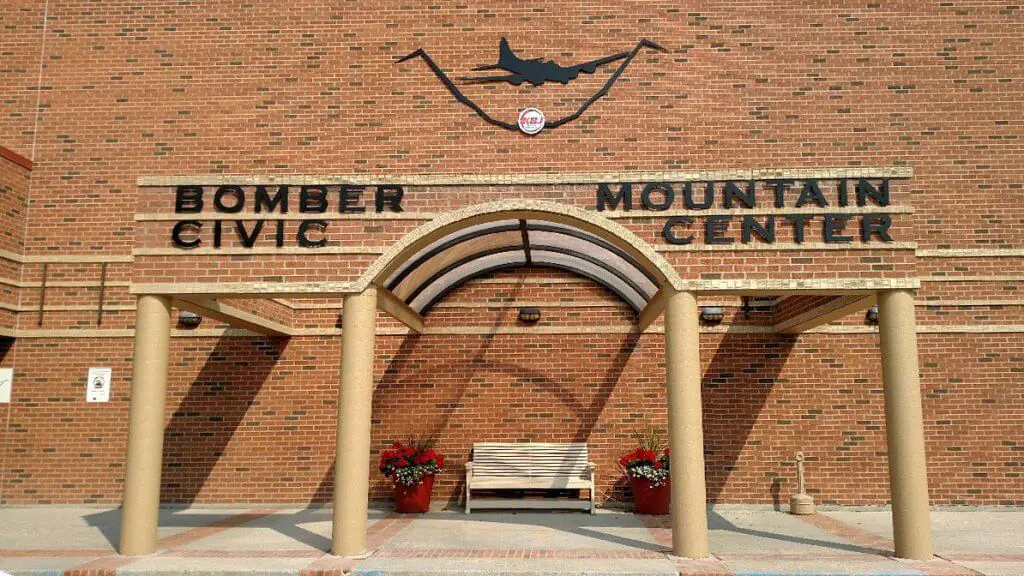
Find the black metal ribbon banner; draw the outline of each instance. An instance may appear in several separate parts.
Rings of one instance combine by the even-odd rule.
[[[504,70],[510,74],[463,78],[459,79],[471,84],[505,82],[518,86],[524,82],[537,86],[547,82],[558,82],[564,85],[573,80],[581,73],[593,74],[600,66],[622,60],[618,67],[601,88],[572,114],[553,121],[545,120],[544,128],[553,129],[577,119],[595,102],[606,95],[624,71],[641,50],[645,48],[667,53],[666,49],[646,39],[641,39],[632,50],[615,54],[572,66],[564,67],[551,60],[544,62],[541,58],[521,59],[513,53],[506,39],[501,38],[498,64],[481,66],[473,70]],[[397,60],[396,64],[419,57],[425,62],[457,101],[469,107],[490,124],[512,131],[517,131],[521,128],[515,123],[506,122],[493,117],[465,95],[435,62],[424,49],[420,48]]]

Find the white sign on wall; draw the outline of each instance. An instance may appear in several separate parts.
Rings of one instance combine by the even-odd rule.
[[[99,367],[101,368],[90,368],[88,372],[87,383],[87,402],[109,402],[112,368]]]
[[[13,369],[9,368],[2,368],[0,371],[0,403],[10,403],[11,399],[13,379]]]

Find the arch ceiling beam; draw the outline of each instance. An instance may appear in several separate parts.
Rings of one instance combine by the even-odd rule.
[[[662,287],[649,301],[645,307],[639,312],[637,322],[640,332],[644,331],[661,315],[665,308],[667,297],[671,294],[667,293],[672,288]]]
[[[175,307],[226,323],[230,326],[273,337],[289,337],[293,334],[288,327],[270,320],[223,303],[213,298],[195,297],[175,297],[173,303]]]
[[[383,287],[377,287],[377,306],[394,318],[400,321],[414,332],[418,334],[423,334],[423,317],[388,289]]]

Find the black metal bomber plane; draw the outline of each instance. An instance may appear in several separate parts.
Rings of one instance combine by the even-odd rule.
[[[581,73],[592,74],[600,67],[613,62],[622,61],[598,91],[589,98],[573,113],[556,120],[546,120],[545,128],[555,128],[578,118],[595,102],[606,94],[641,50],[646,48],[665,53],[666,49],[646,39],[640,40],[632,50],[614,54],[571,66],[562,66],[551,60],[545,61],[541,58],[522,59],[513,52],[504,36],[499,43],[498,63],[476,67],[473,71],[502,70],[509,74],[486,75],[459,79],[468,84],[505,82],[518,86],[525,82],[535,86],[550,82],[557,82],[564,85],[577,78]],[[420,57],[456,99],[473,110],[487,122],[508,130],[518,130],[517,124],[497,119],[486,112],[463,93],[424,49],[420,48],[395,60],[399,63]]]
[[[510,47],[507,38],[500,39],[498,63],[477,67],[473,71],[502,70],[511,73],[504,75],[465,77],[459,79],[469,83],[507,82],[518,86],[525,81],[537,87],[546,82],[558,82],[564,85],[573,80],[581,73],[593,74],[599,67],[625,58],[629,55],[628,51],[619,53],[571,66],[562,66],[551,60],[543,61],[543,58],[522,59],[516,55]]]

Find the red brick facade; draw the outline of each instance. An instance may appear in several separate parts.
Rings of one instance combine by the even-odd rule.
[[[203,181],[204,175],[365,175],[368,179],[413,175],[756,170],[909,170],[909,176],[890,179],[893,244],[822,245],[820,217],[799,249],[754,244],[726,249],[668,248],[658,212],[604,213],[658,250],[686,281],[914,281],[931,500],[938,504],[1023,504],[1024,445],[1024,249],[1015,232],[1024,223],[1020,9],[990,2],[831,4],[827,8],[770,2],[683,7],[673,3],[420,5],[381,10],[378,3],[133,4],[49,1],[12,3],[1,11],[0,144],[32,163],[0,157],[0,367],[15,368],[12,404],[0,405],[0,503],[118,502],[123,479],[136,286],[152,283],[307,283],[356,281],[383,252],[418,227],[451,210],[503,199],[541,200],[594,210],[594,184],[406,185],[402,214],[331,215],[325,251],[300,250],[293,241],[302,217],[285,220],[285,251],[265,234],[248,253],[226,219],[224,247],[184,252],[171,245],[175,188],[138,179]],[[601,500],[624,500],[617,459],[638,427],[666,425],[663,337],[659,327],[637,334],[635,310],[593,281],[552,269],[517,269],[473,280],[444,297],[426,317],[427,334],[409,336],[399,322],[379,314],[373,422],[373,450],[411,432],[436,436],[450,463],[440,479],[439,497],[456,499],[471,444],[480,441],[587,441],[597,462]],[[831,295],[789,295],[744,313],[739,294],[698,293],[699,304],[725,306],[725,322],[701,329],[707,496],[715,502],[784,502],[795,487],[794,454],[805,452],[809,487],[820,503],[881,504],[889,499],[878,331],[857,311],[806,334],[784,336],[770,329],[827,303]],[[305,502],[331,499],[339,353],[340,296],[251,299],[237,295],[230,304],[296,331],[289,340],[231,331],[207,317],[197,330],[177,326],[172,334],[162,499],[168,502]],[[670,53],[641,52],[609,93],[577,121],[532,137],[493,127],[453,99],[422,61],[394,62],[421,46],[454,78],[495,59],[501,35],[523,55],[573,63],[629,49],[642,37],[657,42]],[[604,69],[564,86],[465,86],[466,94],[506,121],[524,106],[537,106],[553,117],[569,114],[608,78]],[[83,381],[90,366],[113,368],[111,402],[86,404]],[[540,306],[543,320],[531,328],[514,319],[521,305]],[[779,225],[778,245],[793,244],[792,227]],[[387,498],[388,487],[374,474],[372,497]],[[837,178],[821,178],[834,204]],[[769,192],[765,193],[758,219],[772,213]]]

